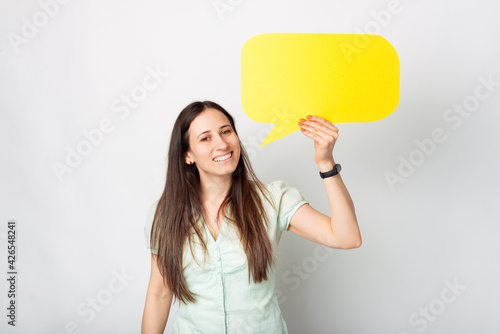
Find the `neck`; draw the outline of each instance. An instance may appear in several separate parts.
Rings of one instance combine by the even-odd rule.
[[[232,177],[230,176],[228,177],[220,178],[200,179],[201,196],[202,200],[206,205],[210,207],[214,207],[218,208],[224,199],[228,192],[231,186],[232,181]]]

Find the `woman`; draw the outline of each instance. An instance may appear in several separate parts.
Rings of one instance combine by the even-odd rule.
[[[275,276],[275,256],[282,231],[288,230],[315,242],[329,247],[346,249],[360,247],[361,239],[353,203],[334,162],[332,151],[338,135],[338,129],[325,119],[315,116],[300,119],[299,125],[303,134],[314,140],[316,162],[323,177],[331,212],[331,218],[313,209],[298,190],[281,181],[276,181],[264,186],[256,177],[237,134],[233,118],[219,104],[209,101],[191,103],[180,113],[174,125],[170,142],[166,183],[162,196],[152,207],[145,231],[151,253],[151,272],[142,322],[142,333],[163,333],[174,295],[180,303],[171,333],[288,333],[287,328],[280,311],[274,290]]]

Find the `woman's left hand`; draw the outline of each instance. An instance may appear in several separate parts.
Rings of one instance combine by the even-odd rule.
[[[327,120],[318,116],[310,115],[303,119],[301,118],[299,123],[300,129],[304,135],[314,140],[315,154],[314,158],[321,172],[332,170],[335,164],[333,157],[333,149],[338,136],[338,128]]]

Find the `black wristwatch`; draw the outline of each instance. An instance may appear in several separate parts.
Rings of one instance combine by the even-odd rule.
[[[322,179],[334,176],[338,174],[341,170],[341,165],[339,164],[335,164],[334,168],[330,171],[323,173],[321,171],[319,172],[320,176]]]

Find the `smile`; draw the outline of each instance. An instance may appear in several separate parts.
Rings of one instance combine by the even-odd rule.
[[[230,159],[232,156],[232,152],[230,152],[230,153],[226,155],[220,156],[214,158],[213,161],[218,162],[223,162]]]

